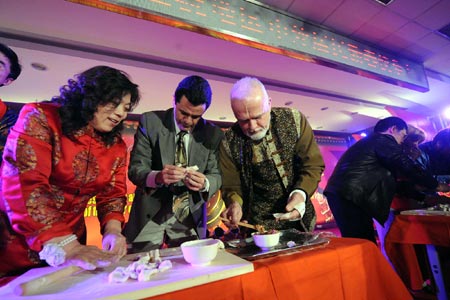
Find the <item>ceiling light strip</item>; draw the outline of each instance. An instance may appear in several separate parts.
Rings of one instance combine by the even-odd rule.
[[[73,0],[66,0],[72,2],[79,3],[122,14],[184,29],[267,51],[338,69],[403,87],[423,92],[429,91],[428,82],[423,64],[393,54],[364,44],[335,33],[323,28],[303,21],[288,14],[280,12],[254,1],[210,0]]]

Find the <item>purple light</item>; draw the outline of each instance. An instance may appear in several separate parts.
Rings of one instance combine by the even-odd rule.
[[[365,137],[368,135],[364,132],[363,132],[361,133],[360,134],[361,137]]]

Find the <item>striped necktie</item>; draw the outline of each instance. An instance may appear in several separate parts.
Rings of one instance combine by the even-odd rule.
[[[175,162],[176,166],[186,167],[187,165],[187,155],[186,148],[184,142],[184,136],[188,133],[185,131],[180,131],[177,135],[178,137],[176,149]]]
[[[188,217],[190,211],[189,208],[189,193],[186,191],[179,195],[176,195],[173,200],[173,204],[172,208],[174,213],[177,220],[181,223]],[[184,140],[184,136],[188,133],[185,131],[181,131],[177,134],[178,138],[176,147],[175,162],[176,165],[182,167],[187,167],[187,154],[185,145]]]

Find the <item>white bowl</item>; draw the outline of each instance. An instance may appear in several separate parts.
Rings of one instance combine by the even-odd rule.
[[[200,240],[188,241],[181,244],[181,248],[183,255],[184,259],[189,263],[194,266],[204,266],[210,264],[212,260],[216,257],[219,247],[220,241],[215,239],[204,239]]]
[[[261,249],[266,250],[270,249],[274,247],[279,243],[280,235],[280,231],[277,231],[273,233],[262,233],[256,232],[252,233],[253,240],[255,244],[256,245],[261,248]]]

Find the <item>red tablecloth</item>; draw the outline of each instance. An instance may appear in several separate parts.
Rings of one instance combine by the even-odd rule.
[[[422,288],[423,280],[420,268],[413,245],[416,244],[428,244],[440,246],[450,247],[450,217],[434,215],[433,216],[423,215],[397,215],[389,231],[386,236],[385,245],[386,253],[402,279],[408,287],[414,290],[419,290]]]
[[[372,243],[364,240],[345,238],[332,238],[330,244],[322,248],[262,259],[254,261],[254,272],[203,285],[158,296],[149,299],[193,299],[198,300],[225,299],[229,300],[246,299],[271,299],[320,300],[324,299],[341,300],[394,300],[413,299],[400,279],[376,246]]]

